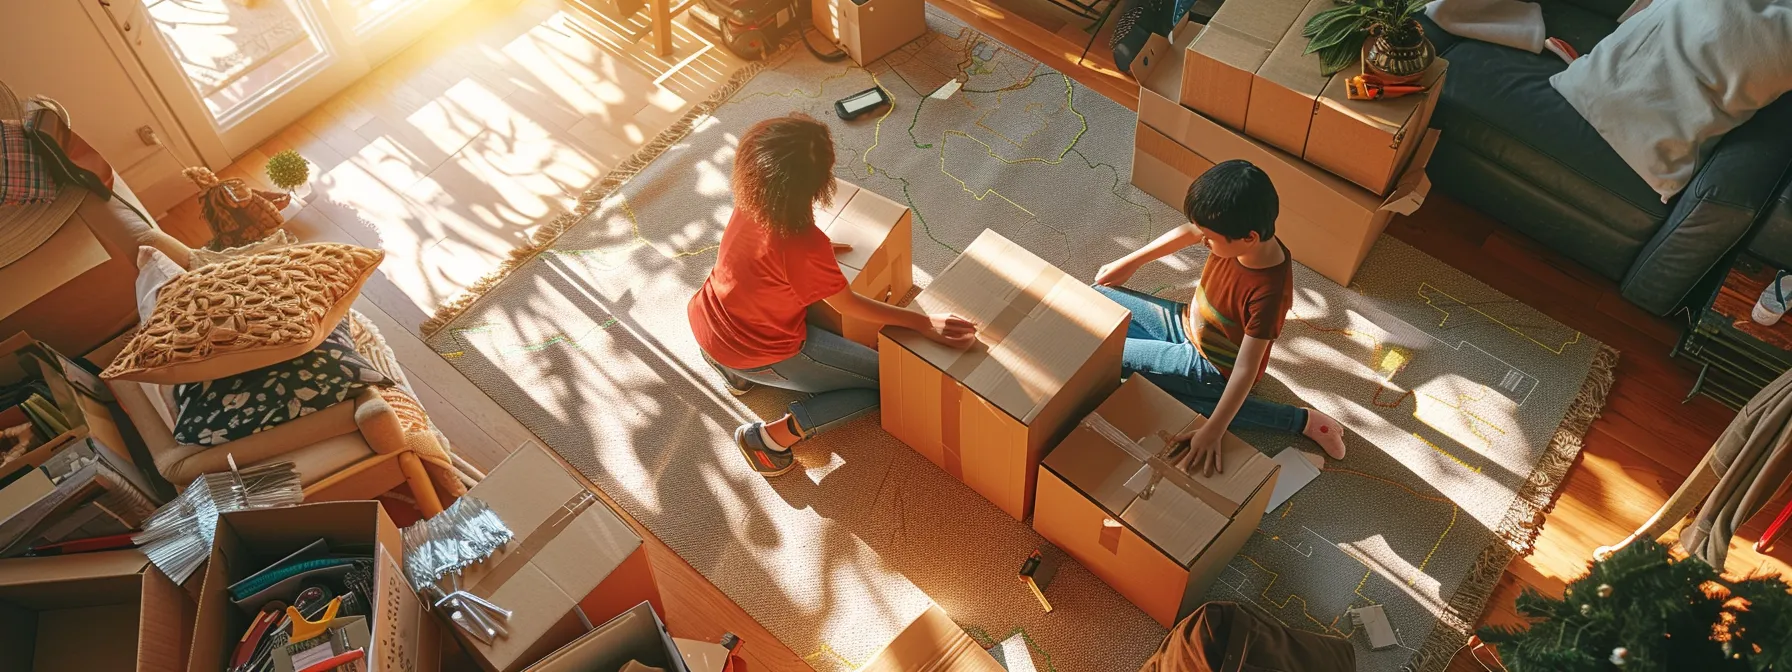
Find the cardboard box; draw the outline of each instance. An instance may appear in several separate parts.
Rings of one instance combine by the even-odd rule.
[[[625,670],[630,661],[665,672],[690,672],[670,634],[649,603],[642,602],[526,668],[527,672],[588,672],[596,670]]]
[[[1247,159],[1269,174],[1281,200],[1277,232],[1297,261],[1346,286],[1394,214],[1412,214],[1423,202],[1431,187],[1425,171],[1438,134],[1432,130],[1420,141],[1400,178],[1385,197],[1376,195],[1325,170],[1230,129],[1174,102],[1182,64],[1171,44],[1159,36],[1152,36],[1133,69],[1141,84],[1132,181],[1135,186],[1179,211],[1188,186],[1203,170],[1223,160]]]
[[[862,668],[858,672],[1003,672],[1004,668],[985,650],[956,624],[942,608],[936,604],[931,606],[912,622]]]
[[[220,515],[210,559],[203,571],[188,672],[217,672],[225,668],[229,655],[250,622],[250,616],[230,599],[229,586],[322,538],[334,552],[368,552],[374,557],[372,639],[369,669],[376,672],[433,672],[438,669],[441,644],[437,622],[424,613],[424,607],[402,572],[402,542],[396,526],[376,501],[337,501],[276,508],[233,511]]]
[[[514,612],[507,624],[511,634],[488,645],[469,636],[460,636],[464,646],[483,669],[508,672],[521,669],[585,634],[591,622],[602,622],[643,601],[658,600],[640,537],[542,446],[531,442],[513,453],[468,494],[487,503],[516,537],[488,560],[463,572],[462,588]]]
[[[1315,114],[1303,157],[1308,161],[1377,194],[1387,194],[1397,183],[1422,144],[1446,77],[1449,62],[1439,57],[1423,74],[1419,84],[1429,87],[1426,92],[1380,101],[1349,100],[1346,89],[1346,77],[1336,77],[1326,86]]]
[[[1201,604],[1206,591],[1256,529],[1274,489],[1280,466],[1228,432],[1222,440],[1222,472],[1209,477],[1185,474],[1152,457],[1160,455],[1168,437],[1201,425],[1205,419],[1141,376],[1132,376],[1073,430],[1042,463],[1033,528],[1167,628]]]
[[[28,672],[76,672],[99,671],[174,672],[185,669],[187,649],[194,616],[194,604],[188,595],[151,565],[139,549],[43,558],[23,558],[0,561],[0,669]]]
[[[1308,0],[1252,0],[1225,3],[1184,51],[1186,62],[1178,99],[1181,104],[1206,114],[1235,129],[1245,129],[1256,73],[1264,64],[1307,5]]]
[[[1351,73],[1349,68],[1335,76],[1322,74],[1319,54],[1304,54],[1308,40],[1300,35],[1307,21],[1315,14],[1337,6],[1334,0],[1309,0],[1253,75],[1245,123],[1242,128],[1246,134],[1297,156],[1302,156],[1309,141],[1309,132],[1319,100],[1330,82],[1347,78]]]
[[[925,313],[953,312],[980,325],[977,343],[965,350],[953,350],[906,329],[882,331],[879,364],[883,428],[1017,519],[1024,519],[1031,509],[1038,461],[1082,416],[1119,384],[1121,354],[1130,313],[1094,290],[993,231],[986,230],[916,298],[911,308]]]
[[[842,271],[856,293],[884,303],[899,305],[913,288],[912,245],[912,211],[906,206],[842,180],[836,180],[836,193],[831,206],[815,210],[815,223],[832,241],[850,244],[853,249],[836,253]],[[877,332],[882,325],[846,318],[823,301],[810,307],[809,319],[817,325],[874,349],[878,347]]]
[[[865,66],[926,33],[924,0],[869,0],[861,4],[852,0],[815,0],[812,4],[812,24],[825,36],[838,44],[859,66]]]

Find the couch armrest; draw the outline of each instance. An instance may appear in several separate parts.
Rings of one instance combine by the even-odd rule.
[[[1747,235],[1773,200],[1792,163],[1792,110],[1792,96],[1783,96],[1723,138],[1673,206],[1663,226],[1649,242],[1624,277],[1620,287],[1624,297],[1650,311],[1664,316],[1679,307],[1693,287]]]

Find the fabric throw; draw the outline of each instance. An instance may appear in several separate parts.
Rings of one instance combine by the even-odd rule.
[[[1619,156],[1667,202],[1689,184],[1701,163],[1727,132],[1748,121],[1758,111],[1792,88],[1792,0],[1656,0],[1624,22],[1589,53],[1549,79],[1551,84],[1599,132]]]
[[[196,248],[191,251],[191,266],[195,268],[221,262],[240,257],[247,257],[266,252],[270,252],[298,244],[298,239],[289,232],[282,230],[277,230],[265,238],[239,246],[220,250]]]
[[[177,416],[173,434],[179,444],[213,446],[237,440],[340,403],[369,386],[390,386],[394,382],[354,350],[347,321],[336,327],[319,347],[304,355],[285,362],[212,381],[175,385],[173,390]]]
[[[1544,48],[1546,36],[1541,6],[1535,3],[1518,0],[1435,0],[1426,5],[1425,12],[1440,28],[1453,35],[1537,53]]]
[[[21,122],[17,120],[0,120],[0,206],[8,206],[53,201],[58,190],[47,164],[33,151],[31,142]]]

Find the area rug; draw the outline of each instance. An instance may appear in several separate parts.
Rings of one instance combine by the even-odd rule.
[[[1046,593],[1057,610],[1047,615],[1015,576],[1024,558],[1047,543],[882,431],[876,413],[799,447],[802,469],[769,481],[750,472],[731,443],[729,431],[748,418],[776,416],[794,396],[766,388],[732,399],[702,361],[686,323],[685,302],[705,278],[730,210],[729,173],[737,138],[755,121],[799,110],[831,124],[839,147],[836,175],[913,207],[915,279],[923,286],[986,227],[997,231],[1080,278],[1182,221],[1175,211],[1129,186],[1134,113],[931,8],[930,34],[867,68],[821,62],[800,48],[739,73],[719,94],[587,193],[578,212],[546,228],[500,272],[426,324],[432,346],[819,671],[859,668],[933,600],[979,640],[1002,649],[1013,670],[1137,670],[1166,631],[1086,571],[1069,562]],[[1299,267],[1296,303],[1262,388],[1269,395],[1322,408],[1348,425],[1350,454],[1273,512],[1213,588],[1211,599],[1254,603],[1290,627],[1350,637],[1364,671],[1440,670],[1459,648],[1509,559],[1530,548],[1539,519],[1604,401],[1617,353],[1394,239],[1383,238],[1349,288]],[[1133,287],[1184,300],[1190,296],[1204,252],[1193,248],[1140,272]],[[1399,634],[1399,646],[1371,652],[1347,610],[1381,604]],[[892,93],[894,107],[851,123],[835,118],[832,101],[875,84]],[[1242,433],[1265,453],[1318,448],[1297,436]],[[954,77],[966,83],[951,97],[927,97]]]

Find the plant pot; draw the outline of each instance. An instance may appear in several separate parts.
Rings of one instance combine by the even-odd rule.
[[[1414,21],[1408,23],[1409,33],[1417,38],[1408,40],[1409,44],[1396,44],[1387,39],[1384,27],[1379,25],[1371,28],[1371,37],[1364,42],[1361,55],[1365,72],[1380,77],[1390,84],[1404,84],[1417,81],[1436,59],[1435,47],[1425,36],[1421,25]]]

